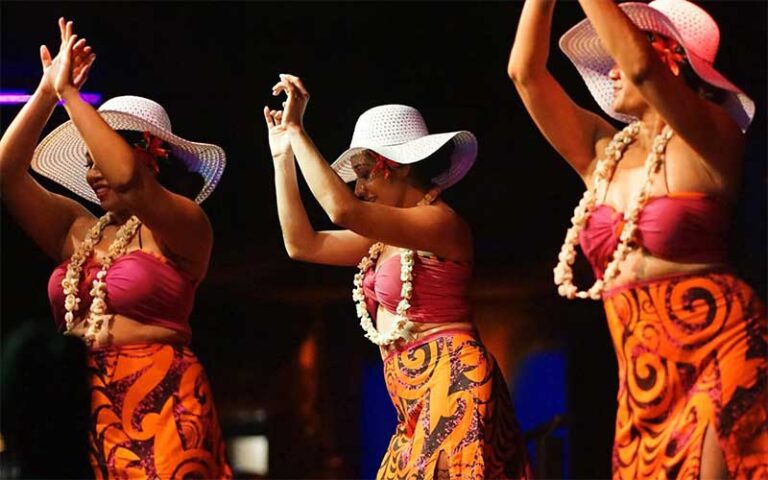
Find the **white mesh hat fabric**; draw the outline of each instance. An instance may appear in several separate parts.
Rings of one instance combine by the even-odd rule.
[[[98,110],[103,119],[115,130],[148,131],[168,143],[174,155],[184,162],[189,170],[199,173],[204,178],[204,186],[195,198],[196,203],[202,203],[215,188],[219,181],[226,165],[226,156],[223,149],[215,145],[188,141],[173,134],[169,117],[163,107],[154,101],[139,96],[119,96],[106,101]],[[41,141],[35,151],[31,166],[38,173],[60,184],[83,198],[96,204],[100,203],[94,192],[86,180],[86,146],[73,122],[67,121],[53,131]]]
[[[341,154],[331,166],[346,183],[357,179],[350,161],[354,155],[363,150],[371,150],[389,159],[401,164],[412,164],[427,158],[449,142],[453,142],[453,150],[450,157],[450,164],[446,170],[431,180],[442,189],[452,186],[465,176],[474,163],[477,155],[477,140],[470,131],[459,131],[436,134],[430,134],[419,111],[412,107],[403,105],[383,105],[369,109],[359,117],[354,130],[350,148]]]
[[[727,92],[727,97],[723,106],[731,115],[743,131],[747,130],[754,116],[754,102],[743,92],[714,69],[713,65],[719,45],[720,34],[717,24],[708,13],[696,5],[686,0],[655,0],[647,4],[630,2],[618,5],[641,30],[653,31],[675,39],[684,49],[691,67],[702,80]],[[560,48],[574,64],[600,107],[610,116],[626,123],[631,123],[635,118],[615,112],[611,107],[614,93],[608,74],[615,62],[604,49],[589,20],[585,19],[573,27],[560,38]]]

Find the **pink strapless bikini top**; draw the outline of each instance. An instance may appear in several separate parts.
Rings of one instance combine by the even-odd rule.
[[[179,270],[164,257],[142,250],[134,250],[116,259],[108,270],[106,275],[108,312],[122,315],[146,324],[162,326],[190,336],[189,316],[192,310],[197,283],[191,276]],[[61,283],[65,275],[69,259],[58,266],[50,277],[48,285],[48,294],[55,322],[60,330],[65,329],[65,297]],[[92,300],[90,293],[93,279],[102,267],[91,256],[83,266],[78,296],[81,300],[79,312],[87,312]]]
[[[417,254],[414,258],[412,277],[413,290],[407,315],[409,319],[415,322],[443,323],[447,322],[466,321],[470,318],[470,308],[468,293],[472,272],[471,265],[463,263],[442,260]],[[402,282],[400,278],[401,263],[399,253],[384,260],[374,269],[368,270],[363,281],[363,287],[366,298],[366,304],[370,315],[375,318],[379,303],[394,314],[401,299]]]
[[[706,194],[693,192],[681,192],[651,198],[642,210],[638,220],[638,235],[641,246],[654,256],[673,261],[688,263],[725,263],[727,254],[726,238],[728,227],[728,212],[725,206]],[[597,277],[602,278],[603,271],[610,261],[619,241],[619,235],[624,224],[622,213],[618,212],[608,205],[604,204],[595,207],[579,237],[581,248],[588,259]]]

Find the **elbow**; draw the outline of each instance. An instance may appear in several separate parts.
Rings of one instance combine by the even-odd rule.
[[[295,260],[304,260],[304,255],[302,249],[296,245],[290,242],[286,241],[284,244],[285,249],[290,259]]]
[[[349,224],[353,215],[353,205],[342,202],[337,202],[331,207],[326,212],[331,222],[335,225],[344,228],[349,228]]]
[[[517,84],[522,82],[526,77],[526,69],[512,60],[511,59],[507,67],[507,74],[509,78],[513,83]]]
[[[541,70],[533,67],[523,62],[519,62],[511,60],[510,61],[507,68],[507,76],[515,85],[518,88],[524,87],[536,81],[536,79],[541,77]]]
[[[305,241],[304,242],[298,241],[300,242],[285,239],[284,246],[286,252],[289,258],[293,260],[307,262],[312,262],[313,260],[311,244]]]

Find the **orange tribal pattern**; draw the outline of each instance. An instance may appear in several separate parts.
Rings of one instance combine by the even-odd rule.
[[[147,344],[99,349],[89,353],[89,365],[91,369],[91,463],[97,478],[122,479],[136,479],[231,478],[232,472],[226,460],[224,446],[209,384],[201,365],[192,352],[186,347],[160,344]]]
[[[661,478],[699,479],[704,437],[709,427],[714,429],[731,478],[768,478],[768,328],[764,306],[745,283],[727,273],[710,273],[658,280],[618,290],[605,296],[605,306],[610,330],[619,363],[618,409],[612,464],[615,479]]]
[[[448,462],[450,479],[506,478],[525,478],[526,465],[524,445],[514,416],[506,384],[496,362],[478,339],[467,333],[453,333],[422,341],[400,352],[396,352],[386,359],[384,369],[386,384],[398,414],[398,424],[377,475],[377,479],[434,479],[438,458],[443,451]]]

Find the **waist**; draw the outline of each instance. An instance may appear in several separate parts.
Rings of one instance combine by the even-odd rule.
[[[698,270],[683,272],[678,271],[654,276],[649,278],[637,279],[624,282],[614,282],[607,288],[603,291],[602,298],[604,301],[609,300],[613,297],[625,292],[637,289],[661,284],[678,282],[713,276],[718,276],[727,277],[733,279],[737,278],[729,268],[725,266],[713,266],[715,267],[705,268]]]
[[[407,341],[400,339],[391,344],[382,346],[380,348],[382,359],[386,362],[391,356],[409,349],[417,347],[444,335],[459,334],[469,335],[475,338],[479,337],[476,327],[473,323],[467,322],[448,322],[450,323],[430,324],[416,324],[411,332],[411,339]]]
[[[191,339],[191,331],[180,326],[169,326],[143,323],[122,315],[116,314],[108,324],[104,324],[101,331],[97,336],[91,349],[96,349],[110,347],[120,347],[139,344],[152,344],[187,345]],[[82,338],[88,328],[83,321],[76,320],[76,324],[70,334]]]

